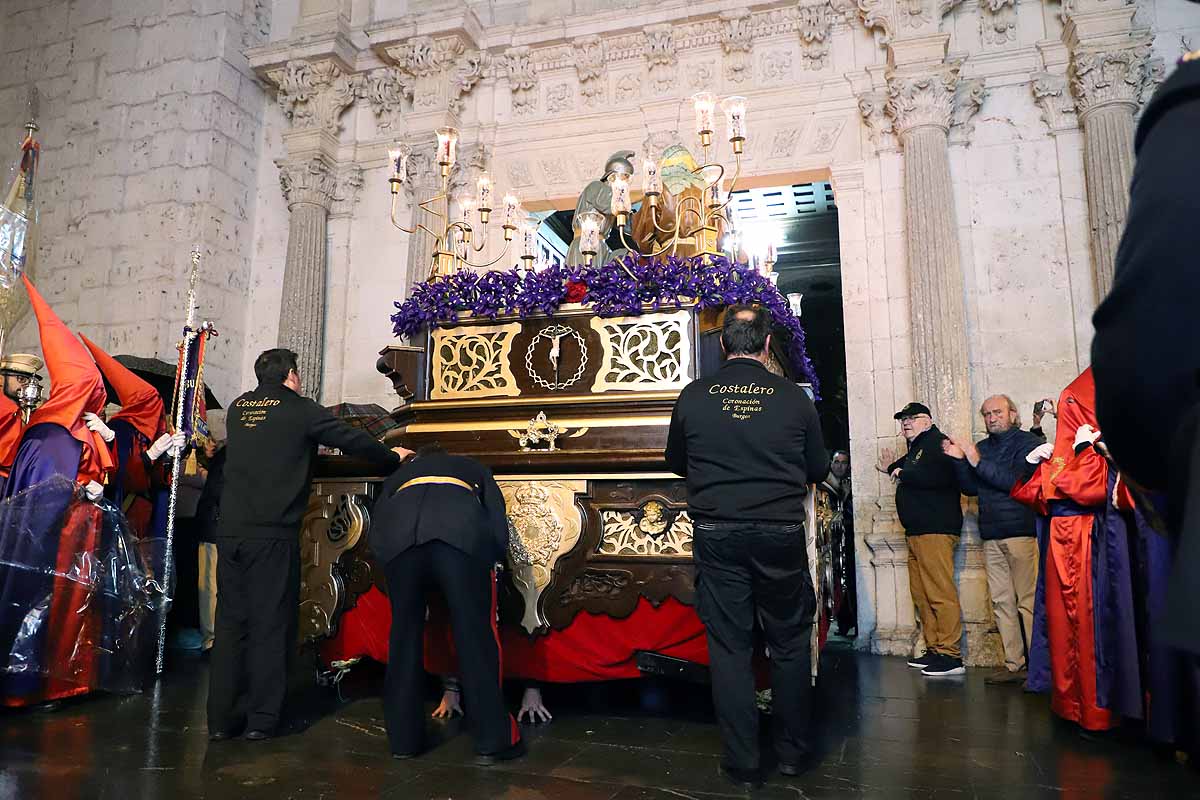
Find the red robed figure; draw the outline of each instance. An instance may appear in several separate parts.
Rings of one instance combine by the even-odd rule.
[[[1052,458],[1042,463],[1028,481],[1015,487],[1011,496],[1050,519],[1040,579],[1044,581],[1045,626],[1048,639],[1053,712],[1090,730],[1105,730],[1117,724],[1113,714],[1097,704],[1097,670],[1092,569],[1093,527],[1107,500],[1108,465],[1091,445],[1076,455],[1074,443],[1077,429],[1084,424],[1096,427],[1094,384],[1090,367],[1061,393],[1058,405],[1058,421]]]
[[[152,476],[147,470],[141,455],[166,431],[165,408],[160,395],[154,387],[127,368],[81,333],[80,338],[90,352],[97,366],[116,394],[122,409],[108,420],[108,424],[117,434],[116,442],[124,445],[117,448],[117,474],[114,482],[119,485],[121,496],[115,499],[122,507],[133,532],[140,537],[149,536],[154,509],[150,491],[165,482],[164,476]],[[123,429],[123,425],[128,425],[132,432]]]
[[[9,476],[23,430],[20,407],[11,399],[0,390],[0,485]]]

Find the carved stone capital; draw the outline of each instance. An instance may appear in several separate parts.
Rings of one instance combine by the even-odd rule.
[[[537,107],[538,93],[537,89],[538,78],[528,46],[510,48],[504,55],[504,70],[508,77],[512,96],[513,113],[517,116],[524,116],[534,113]]]
[[[802,64],[808,70],[819,70],[824,68],[828,58],[833,11],[828,0],[800,0],[797,7],[798,13],[797,23],[801,46]]]
[[[938,31],[941,18],[962,2],[959,0],[857,0],[858,8],[864,24],[868,29],[877,28],[884,34],[885,44],[894,37],[934,33]]]
[[[896,146],[895,131],[892,121],[887,112],[887,105],[889,97],[887,90],[869,90],[857,95],[859,111],[866,124],[871,141],[877,150],[893,150]]]
[[[392,78],[401,95],[411,101],[414,111],[448,111],[456,114],[461,112],[463,100],[486,73],[491,63],[489,54],[468,47],[466,41],[456,35],[436,39],[426,36],[418,36],[386,49],[386,53],[394,62],[399,73]]]
[[[955,92],[950,131],[950,144],[967,144],[973,132],[975,116],[980,109],[987,95],[987,91],[983,79],[979,78],[960,80]]]
[[[413,89],[412,76],[394,65],[373,70],[368,73],[361,89],[361,95],[367,100],[377,120],[377,128],[382,131],[390,130],[397,126],[406,100],[411,100]]]
[[[290,122],[293,129],[321,129],[335,136],[340,130],[340,117],[347,107],[352,104],[364,80],[363,75],[347,74],[331,59],[317,61],[296,60],[287,62],[285,66],[267,73],[267,79],[277,87],[277,102]]]
[[[1069,72],[1071,89],[1077,99],[1078,112],[1082,121],[1099,109],[1115,105],[1127,107],[1131,113],[1137,109],[1147,82],[1152,77],[1148,67],[1151,51],[1149,41],[1140,39],[1116,46],[1099,46],[1081,45],[1073,52]]]
[[[651,87],[654,92],[660,94],[668,92],[674,88],[676,73],[677,55],[673,29],[670,24],[663,23],[649,26],[644,29],[645,42],[643,48],[643,53],[648,65]]]
[[[961,65],[961,60],[953,60],[933,70],[916,73],[890,72],[887,76],[888,90],[887,113],[892,118],[896,132],[901,136],[914,129],[927,126],[936,126],[947,132],[952,122]]]
[[[753,43],[753,18],[750,11],[744,7],[723,11],[721,15],[721,42],[724,55],[724,71],[726,79],[733,83],[743,83],[753,77],[753,61],[752,57]]]
[[[583,105],[589,108],[601,106],[606,102],[606,56],[603,40],[597,35],[588,35],[575,40],[573,44],[573,58],[580,87],[580,95]]]
[[[364,180],[362,167],[357,164],[349,164],[338,169],[336,176],[331,208],[331,216],[342,216],[352,213],[360,195]]]
[[[326,211],[330,210],[336,193],[337,177],[333,165],[323,157],[317,156],[305,160],[287,161],[278,162],[280,185],[290,210],[300,204],[309,204],[323,207]]]
[[[1003,45],[1016,39],[1016,0],[980,0],[980,25],[981,37],[985,44]]]
[[[1041,116],[1052,135],[1076,129],[1078,125],[1074,98],[1069,89],[1067,76],[1045,72],[1032,73],[1030,87],[1035,100],[1041,112]]]

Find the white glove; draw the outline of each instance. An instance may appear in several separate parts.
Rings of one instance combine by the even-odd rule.
[[[1081,445],[1086,444],[1093,444],[1100,436],[1100,432],[1096,430],[1089,424],[1083,424],[1077,430],[1074,442],[1074,447],[1077,448]]]
[[[172,457],[177,457],[179,453],[186,444],[186,435],[181,432],[175,434],[163,433],[147,450],[147,454],[151,461],[157,460],[165,453],[169,451]]]
[[[1026,461],[1031,464],[1037,464],[1047,460],[1053,455],[1054,445],[1048,442],[1039,446],[1030,452],[1026,457]]]
[[[115,434],[98,415],[90,412],[85,412],[82,417],[87,428],[91,431],[99,434],[105,442],[110,443],[115,439]]]
[[[85,496],[88,500],[94,502],[100,499],[103,495],[103,486],[95,481],[89,481],[83,488]]]

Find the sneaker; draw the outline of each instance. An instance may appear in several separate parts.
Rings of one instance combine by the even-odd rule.
[[[929,666],[935,658],[935,654],[927,651],[926,653],[918,657],[911,658],[907,663],[909,667],[922,670]]]
[[[1027,679],[1027,671],[1023,669],[1015,672],[1003,669],[995,672],[985,678],[985,683],[991,685],[1018,684],[1023,684]]]
[[[926,668],[922,670],[922,675],[929,677],[938,677],[962,675],[966,672],[961,659],[940,654],[936,654],[930,664]]]

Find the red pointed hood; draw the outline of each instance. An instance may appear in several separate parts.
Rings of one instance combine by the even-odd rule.
[[[29,426],[41,423],[58,423],[83,445],[78,476],[79,481],[95,480],[102,483],[104,475],[112,470],[114,465],[109,447],[100,436],[88,430],[82,418],[85,411],[101,415],[106,404],[106,395],[101,374],[84,346],[56,315],[27,277],[23,276],[38,323],[42,350],[51,384],[49,399],[31,415]]]
[[[8,396],[0,392],[0,474],[7,475],[15,459],[16,453],[23,430],[19,406]]]
[[[108,421],[125,420],[147,439],[153,441],[165,430],[164,404],[158,392],[147,382],[138,376],[81,333],[79,337],[90,352],[98,368],[115,392],[122,408]]]

